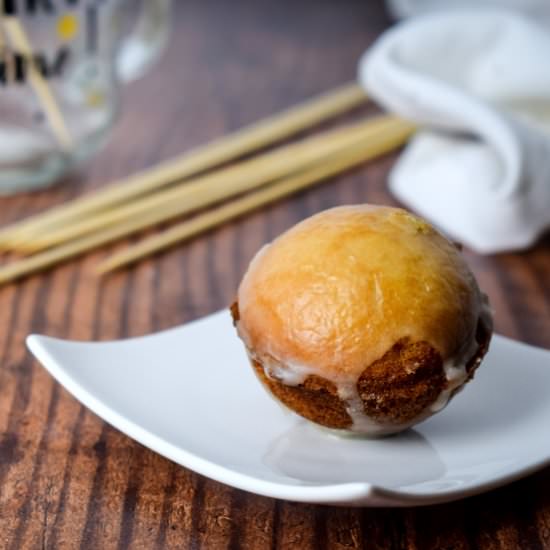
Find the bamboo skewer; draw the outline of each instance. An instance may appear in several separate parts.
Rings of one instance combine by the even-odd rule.
[[[36,252],[74,239],[82,236],[154,211],[172,211],[179,215],[183,215],[258,187],[299,170],[355,143],[362,138],[375,137],[385,130],[400,129],[405,123],[394,116],[382,116],[355,125],[310,138],[296,144],[289,145],[225,170],[221,170],[188,182],[183,185],[150,195],[127,205],[92,217],[27,242],[20,242],[19,249],[29,252]]]
[[[306,188],[312,184],[330,177],[350,168],[359,163],[369,160],[370,155],[365,155],[364,143],[353,147],[343,153],[299,174],[293,175],[264,189],[255,192],[198,216],[191,220],[183,222],[163,232],[108,258],[97,267],[96,272],[103,275],[126,266],[185,241],[201,233],[212,229],[228,221]],[[372,154],[383,154],[383,151],[378,151]],[[403,133],[403,141],[408,137]]]
[[[191,235],[207,229],[221,217],[223,222],[224,216],[234,217],[253,207],[270,201],[304,188],[320,180],[333,175],[350,167],[388,152],[403,144],[415,129],[405,122],[398,128],[385,131],[374,137],[363,138],[344,151],[330,157],[320,165],[286,179],[270,188],[254,193],[261,198],[259,203],[250,197],[248,202],[238,203],[242,206],[228,205],[219,209],[217,217],[210,212],[203,215],[209,217],[191,220],[183,231]],[[129,220],[123,224],[110,227],[102,231],[12,264],[0,269],[0,285],[43,270],[47,268],[82,254],[97,247],[134,233],[159,222],[174,218],[179,215],[169,209],[167,212],[153,211],[141,217]],[[281,195],[277,195],[275,188],[280,189]],[[173,233],[168,239],[176,239]],[[199,221],[204,218],[208,223]],[[275,194],[268,194],[270,189]],[[104,265],[103,271],[107,271]]]
[[[44,110],[49,123],[59,143],[64,150],[70,149],[72,145],[72,140],[59,107],[49,85],[41,74],[34,61],[32,47],[25,31],[18,19],[13,17],[0,16],[0,22],[12,44],[20,53],[25,55],[28,61],[28,75],[29,81],[35,92]]]
[[[19,240],[38,235],[51,228],[64,226],[87,215],[110,208],[116,205],[211,168],[272,144],[310,127],[348,111],[366,102],[368,98],[358,84],[352,83],[312,99],[278,114],[219,139],[207,145],[190,151],[174,160],[163,163],[110,186],[103,191],[96,192],[91,196],[85,196],[68,204],[51,209],[45,213],[10,226],[0,232],[0,243],[9,246]]]

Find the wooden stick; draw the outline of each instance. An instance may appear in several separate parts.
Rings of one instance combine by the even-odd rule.
[[[72,144],[72,140],[61,111],[50,87],[40,72],[34,60],[34,53],[27,35],[19,20],[14,17],[10,17],[0,16],[0,21],[13,46],[27,58],[28,75],[29,81],[33,88],[44,110],[49,123],[61,147],[65,150],[69,150]]]
[[[168,216],[153,212],[143,217],[130,220],[124,224],[111,227],[103,231],[65,245],[28,258],[7,266],[0,268],[0,284],[4,284],[43,270],[73,258],[93,249],[139,231],[161,221],[166,221],[177,216],[173,212]],[[327,159],[326,163],[333,161],[337,164],[330,164],[330,170],[327,164],[310,169],[309,173],[313,172],[313,176],[297,175],[290,185],[287,180],[285,194],[290,194],[326,177],[334,175],[356,164],[375,158],[400,146],[405,142],[414,130],[409,124],[403,123],[401,128],[381,132],[379,136],[366,138],[350,147],[350,158],[346,157],[346,152]]]
[[[352,109],[366,102],[367,98],[362,89],[355,83],[351,83],[303,103],[203,146],[190,151],[176,158],[117,182],[105,189],[72,201],[68,204],[51,209],[44,213],[10,226],[0,232],[0,242],[9,246],[10,242],[18,237],[27,237],[41,234],[46,228],[61,227],[90,214],[107,209],[138,196],[160,188],[267,146]]]
[[[400,128],[404,123],[398,118],[391,116],[380,116],[349,127],[342,128],[289,145],[224,170],[223,169],[176,187],[147,196],[130,204],[95,216],[56,231],[46,232],[43,236],[18,244],[20,250],[34,253],[63,243],[104,228],[156,210],[163,211],[177,211],[180,216],[258,187],[317,162],[325,157],[353,144],[362,138],[377,135],[385,129]]]
[[[367,160],[369,155],[365,153],[364,144],[360,144],[325,162],[298,174],[283,179],[264,189],[259,190],[227,204],[183,222],[163,232],[108,258],[97,267],[96,272],[100,274],[105,274],[137,262],[142,259],[162,251],[231,220],[308,187],[312,184],[328,178]]]

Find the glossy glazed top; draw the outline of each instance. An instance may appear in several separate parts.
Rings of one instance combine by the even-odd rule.
[[[333,380],[355,378],[370,364],[380,357],[402,338],[428,342],[439,352],[444,360],[466,354],[471,348],[478,318],[482,312],[484,299],[472,274],[457,248],[423,220],[401,209],[369,205],[339,207],[322,212],[299,223],[261,250],[251,263],[241,283],[238,296],[240,316],[239,333],[252,353],[280,361],[288,366],[323,375]]]

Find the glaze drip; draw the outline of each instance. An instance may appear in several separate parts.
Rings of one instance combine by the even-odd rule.
[[[298,364],[291,361],[284,361],[266,354],[255,353],[246,345],[247,352],[251,361],[255,361],[261,365],[267,377],[289,386],[298,386],[303,384],[309,376],[318,376],[324,378],[334,384],[337,390],[337,394],[343,403],[352,423],[344,432],[369,436],[379,436],[403,430],[427,418],[433,414],[442,410],[467,381],[469,377],[468,366],[478,353],[480,346],[474,331],[468,340],[454,356],[443,361],[443,370],[447,384],[436,399],[423,411],[416,417],[406,422],[399,424],[382,422],[366,414],[363,402],[358,391],[358,382],[360,374],[356,376],[335,375],[317,367]],[[491,312],[486,297],[482,296],[479,319],[487,328],[491,327]],[[239,322],[236,322],[237,331],[246,344],[247,338]]]

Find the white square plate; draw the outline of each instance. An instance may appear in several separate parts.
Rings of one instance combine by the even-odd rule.
[[[110,424],[161,455],[210,478],[253,493],[293,501],[358,506],[414,506],[449,501],[479,493],[522,477],[550,463],[550,351],[535,348],[495,335],[490,350],[475,379],[442,412],[403,434],[379,440],[338,437],[325,432],[284,410],[268,396],[255,377],[226,310],[186,325],[146,337],[106,343],[84,343],[64,341],[42,336],[29,336],[28,346],[45,367],[75,397]]]

